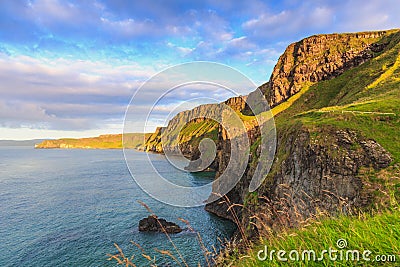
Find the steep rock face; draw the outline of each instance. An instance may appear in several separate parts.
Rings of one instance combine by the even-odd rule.
[[[392,160],[390,154],[374,140],[367,140],[353,131],[336,129],[331,127],[320,129],[315,132],[303,127],[292,129],[287,133],[279,133],[278,146],[278,151],[273,168],[261,187],[255,192],[249,194],[248,187],[249,183],[255,170],[254,164],[249,164],[244,175],[241,180],[227,195],[231,203],[214,202],[206,206],[206,210],[219,216],[229,219],[234,220],[233,211],[243,225],[252,226],[249,234],[264,231],[267,227],[288,226],[293,226],[300,222],[315,215],[320,211],[334,213],[340,210],[345,212],[369,205],[372,197],[363,191],[364,185],[362,180],[358,176],[359,169],[364,166],[371,166],[378,169],[387,167]],[[220,172],[226,167],[223,153],[219,153]],[[228,211],[228,206],[233,203],[242,204],[243,208],[238,206]],[[227,146],[230,141],[226,140]]]
[[[246,102],[247,96],[240,96],[238,97],[234,97],[230,98],[224,102],[225,104],[229,106],[235,111],[242,111],[246,106]]]
[[[254,166],[250,163],[257,160],[251,154],[249,158],[249,163],[242,178],[238,182],[233,189],[229,191],[227,195],[220,200],[222,201],[217,201],[210,203],[205,206],[205,210],[218,216],[224,218],[234,221],[235,220],[234,216],[236,215],[240,217],[241,210],[237,207],[231,206],[233,204],[242,204],[244,199],[247,195],[250,178],[246,180],[246,177],[250,177],[250,173],[254,173]],[[231,159],[231,142],[225,129],[220,126],[219,131],[219,136],[217,144],[217,153],[215,161],[217,163],[215,179],[218,179],[225,171]],[[247,131],[247,135],[251,144],[255,142],[260,135],[259,127],[251,124],[245,124]],[[213,188],[221,187],[218,183],[214,181]],[[247,150],[244,147],[239,149]],[[258,149],[258,155],[260,152]],[[217,191],[215,188],[213,191]]]
[[[385,31],[373,32],[347,34],[331,34],[311,36],[293,44],[289,45],[278,61],[272,73],[269,83],[260,87],[266,96],[271,108],[283,102],[293,95],[300,91],[303,85],[308,82],[312,83],[333,78],[341,74],[345,71],[361,64],[375,56],[376,53],[382,51],[388,43],[380,41],[384,36],[390,34]]]
[[[154,133],[153,133],[149,136],[145,142],[143,149],[145,151],[155,152],[160,153],[162,152],[162,147],[160,146],[161,138],[161,134],[163,127],[157,127]]]
[[[311,217],[321,211],[334,213],[340,210],[344,212],[354,209],[360,208],[369,204],[370,196],[363,195],[363,180],[357,176],[360,168],[372,166],[377,169],[387,167],[392,160],[390,154],[374,140],[366,140],[353,131],[330,128],[320,129],[316,132],[317,138],[312,138],[308,129],[302,128],[278,145],[284,146],[287,157],[282,160],[280,169],[273,176],[272,185],[265,196],[270,200],[269,204],[271,208],[269,214],[263,220],[271,224],[292,225]],[[260,206],[261,210],[265,211],[264,207]]]
[[[169,121],[168,126],[172,135],[168,138],[178,142],[180,150],[186,157],[197,159],[199,153],[197,143],[192,140],[199,136],[212,138],[212,134],[209,133],[218,127],[211,126],[203,129],[193,129],[193,132],[185,136],[184,136],[179,132],[185,128],[179,129],[178,128],[183,125],[182,122],[190,122],[202,126],[201,123],[209,121],[209,118],[218,118],[225,105],[229,106],[233,110],[237,112],[243,110],[246,106],[246,100],[247,96],[240,96],[236,97],[233,97],[219,104],[211,104],[201,105],[191,110],[180,112]],[[147,138],[144,146],[144,150],[153,152],[162,153],[166,150],[172,151],[176,147],[176,143],[167,144],[161,145],[161,134],[165,129],[162,127],[158,127],[155,132]]]
[[[361,133],[371,135],[361,127],[356,131],[346,129],[355,125],[343,126],[322,126],[327,124],[312,123],[312,115],[305,120],[294,118],[290,124],[291,117],[281,113],[278,117],[280,124],[277,129],[277,151],[272,169],[260,187],[255,192],[249,193],[248,187],[256,168],[260,153],[259,148],[254,148],[259,142],[259,132],[248,130],[253,149],[251,160],[242,178],[232,190],[227,194],[225,199],[208,204],[206,210],[219,216],[230,219],[249,229],[249,234],[266,231],[268,227],[293,226],[321,212],[332,214],[360,209],[369,206],[375,198],[370,189],[372,185],[360,174],[362,167],[373,168],[377,170],[388,167],[393,157],[379,144],[374,140],[365,138]],[[289,46],[279,60],[268,82],[259,87],[273,107],[278,105],[297,93],[308,84],[334,78],[346,71],[358,66],[383,52],[383,56],[394,47],[392,42],[398,42],[398,30],[350,34],[337,34],[312,36]],[[218,154],[220,166],[217,172],[217,178],[223,172],[229,159],[229,141],[224,133],[219,133],[220,144]],[[366,77],[366,69],[372,72],[381,67],[374,63],[368,68],[361,68],[352,72],[355,78]],[[293,110],[306,112],[315,107],[309,105],[307,110]],[[320,87],[324,89],[334,91],[336,88]],[[317,97],[313,92],[308,98]],[[322,92],[318,97],[326,97]],[[315,116],[317,121],[321,117]]]

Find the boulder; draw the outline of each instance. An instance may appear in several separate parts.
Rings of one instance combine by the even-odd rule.
[[[141,219],[139,222],[139,231],[144,232],[158,232],[175,233],[179,233],[183,230],[178,225],[172,222],[169,222],[164,219],[158,217],[153,215],[151,215],[146,218]]]

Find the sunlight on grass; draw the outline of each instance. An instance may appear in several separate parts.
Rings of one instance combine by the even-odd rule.
[[[361,213],[357,216],[340,216],[339,218],[318,220],[305,226],[301,229],[293,230],[289,230],[283,233],[262,240],[259,245],[248,251],[247,255],[233,255],[231,259],[232,261],[232,266],[275,266],[307,266],[359,266],[367,262],[347,261],[345,260],[329,261],[327,255],[320,261],[315,261],[311,260],[284,262],[277,260],[276,253],[272,261],[268,258],[264,261],[258,259],[257,254],[260,250],[264,250],[266,245],[270,252],[272,250],[283,250],[287,252],[294,250],[300,251],[307,250],[314,250],[319,258],[319,253],[330,248],[340,250],[336,242],[340,239],[346,240],[347,246],[342,250],[357,250],[362,252],[369,249],[372,252],[370,258],[373,259],[377,255],[395,255],[396,261],[400,261],[400,212],[398,208],[391,211],[387,211],[376,214],[371,214]],[[379,266],[383,263],[370,261],[367,266]],[[389,266],[397,266],[395,262]]]
[[[308,91],[312,84],[310,83],[308,83],[303,86],[303,87],[298,93],[293,96],[291,96],[288,100],[273,108],[272,109],[272,114],[275,116],[285,110],[292,106],[292,104],[300,98],[304,93]]]
[[[377,86],[381,83],[390,78],[391,78],[396,69],[398,69],[400,65],[400,55],[399,55],[396,60],[394,64],[390,67],[388,69],[386,65],[381,69],[386,70],[384,73],[382,73],[380,77],[366,87],[366,90],[372,89]]]

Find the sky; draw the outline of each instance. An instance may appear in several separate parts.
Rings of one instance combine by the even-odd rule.
[[[239,1],[227,0],[215,1],[185,1],[181,0],[161,1],[84,0],[80,1],[34,0],[0,0],[0,139],[12,139],[17,140],[41,138],[84,137],[108,133],[122,133],[125,110],[133,95],[149,78],[168,67],[193,61],[209,61],[225,64],[236,69],[251,79],[257,86],[268,81],[274,65],[288,44],[311,35],[323,33],[366,31],[399,28],[400,5],[397,0],[359,0],[261,1],[257,0]],[[158,108],[159,116],[167,116],[173,107],[183,102],[190,96],[203,94],[198,89],[186,89],[172,95]],[[240,94],[246,94],[251,89],[245,88]],[[158,90],[155,86],[151,93],[157,95]],[[219,97],[229,97],[222,93]]]

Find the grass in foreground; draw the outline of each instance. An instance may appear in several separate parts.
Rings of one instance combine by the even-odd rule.
[[[311,223],[298,230],[289,230],[285,232],[269,238],[261,240],[260,245],[255,246],[245,254],[232,253],[225,261],[224,266],[342,266],[377,266],[383,264],[387,266],[399,266],[400,262],[400,210],[399,208],[372,215],[363,213],[357,216],[341,216],[337,218],[330,218],[317,221]],[[324,254],[324,258],[320,260],[322,251],[331,249],[339,251],[335,253],[332,252],[332,256],[337,255],[337,261],[329,260],[328,252]],[[287,253],[282,257],[287,258],[287,261],[278,261],[277,254],[279,250],[283,250]],[[304,260],[302,260],[302,252],[312,250],[316,253],[316,261],[313,260],[313,253],[304,252]],[[370,255],[365,255],[370,261],[363,260],[363,254],[367,250],[371,251]],[[297,250],[299,254],[299,261],[296,260],[297,254],[291,250]],[[273,260],[270,260],[270,254],[272,250],[276,250],[273,253]],[[355,250],[359,251],[359,261],[357,261],[357,254]],[[257,254],[262,258],[266,257],[265,260],[259,260]],[[265,255],[265,248],[267,248],[267,255]],[[342,252],[342,260],[339,259]]]

